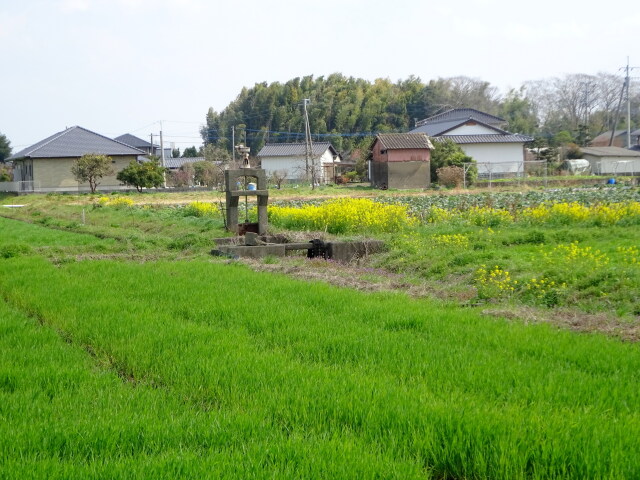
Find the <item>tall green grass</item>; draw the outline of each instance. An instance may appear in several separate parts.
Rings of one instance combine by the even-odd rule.
[[[166,478],[193,475],[209,468],[223,476],[361,478],[634,478],[640,471],[640,396],[640,353],[636,347],[597,335],[577,335],[540,325],[532,326],[486,319],[471,311],[411,299],[399,294],[363,294],[251,271],[239,265],[199,261],[134,264],[110,261],[86,261],[54,266],[42,259],[25,256],[0,260],[0,292],[14,308],[62,336],[76,352],[89,351],[84,360],[110,378],[119,377],[119,387],[151,395],[136,406],[138,424],[116,415],[91,437],[96,444],[94,459],[113,456],[115,476],[125,475],[134,462],[134,471]],[[3,444],[3,462],[34,473],[41,458],[55,466],[83,464],[82,429],[64,423],[33,443],[26,434],[19,449]],[[14,412],[7,430],[16,432],[29,416],[8,397]],[[155,407],[181,421],[168,434],[153,414]],[[84,392],[76,392],[75,401],[86,408],[99,400]],[[212,442],[209,431],[188,422],[214,424],[220,443]],[[66,443],[61,456],[58,435],[71,435],[77,442]],[[122,432],[125,447],[111,442],[109,432]],[[127,450],[143,457],[128,458]]]

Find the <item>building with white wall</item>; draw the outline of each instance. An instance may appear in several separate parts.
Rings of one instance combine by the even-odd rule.
[[[507,123],[504,119],[470,108],[453,109],[417,122],[415,128],[409,133],[425,133],[435,141],[449,139],[460,146],[464,152],[475,160],[478,165],[478,175],[483,176],[491,175],[496,176],[516,174],[523,171],[523,162],[525,158],[525,144],[533,140],[530,136],[510,133],[500,127]]]
[[[330,142],[317,142],[312,144],[312,151],[307,159],[306,145],[302,143],[275,143],[265,145],[257,154],[262,169],[270,176],[276,173],[283,176],[288,181],[296,181],[307,180],[311,177],[310,169],[315,168],[315,176],[318,183],[329,183],[333,181],[340,163],[340,156]]]

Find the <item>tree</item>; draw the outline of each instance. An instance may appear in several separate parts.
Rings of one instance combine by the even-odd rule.
[[[288,176],[288,171],[284,169],[280,170],[276,170],[272,172],[269,179],[275,184],[277,189],[281,189],[283,183],[284,183]]]
[[[178,148],[174,148],[173,150],[172,148],[172,153],[171,153],[173,158],[179,158],[180,156],[180,149]]]
[[[7,158],[11,156],[12,152],[12,149],[10,145],[10,142],[5,135],[0,133],[0,162],[4,163]]]
[[[222,148],[216,146],[212,144],[206,144],[203,149],[202,153],[206,161],[213,162],[217,162],[223,164],[229,163],[232,159],[231,154],[226,150]]]
[[[132,160],[129,165],[119,172],[116,178],[125,184],[136,187],[137,191],[141,192],[143,188],[156,188],[164,184],[165,169],[156,161],[150,161],[142,163]]]
[[[194,180],[196,184],[213,187],[219,184],[223,183],[224,175],[223,169],[208,161],[201,161],[192,163],[194,170]]]
[[[455,166],[464,168],[465,163],[474,162],[473,158],[465,154],[461,147],[447,138],[445,141],[434,141],[434,149],[431,153],[431,181],[433,182],[438,180],[437,170],[447,166]],[[477,174],[477,168],[472,167],[468,171],[468,177],[470,181],[474,180]]]
[[[182,156],[184,158],[189,158],[198,157],[198,151],[195,146],[191,146],[193,147],[188,147],[184,149]]]
[[[89,184],[91,193],[95,193],[96,189],[99,184],[99,180],[105,176],[113,174],[112,161],[110,157],[101,154],[89,153],[75,160],[74,164],[71,168],[71,173],[78,182],[88,182]]]

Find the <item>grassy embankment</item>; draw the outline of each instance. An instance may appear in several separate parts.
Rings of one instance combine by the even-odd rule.
[[[578,335],[541,325],[528,326],[480,317],[476,312],[394,294],[365,294],[248,271],[243,265],[201,259],[136,263],[110,260],[89,260],[52,263],[40,255],[43,246],[68,250],[111,249],[114,242],[0,219],[0,244],[6,247],[0,263],[1,316],[0,469],[2,478],[68,478],[72,476],[122,478],[267,477],[294,478],[634,478],[640,470],[640,409],[639,388],[640,354],[636,346],[598,335]],[[15,249],[17,235],[30,247]]]

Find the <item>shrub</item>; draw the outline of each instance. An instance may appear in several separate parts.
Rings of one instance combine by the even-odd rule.
[[[464,182],[464,168],[462,167],[452,165],[439,168],[436,171],[437,180],[440,185],[451,188],[458,188],[463,186]]]

